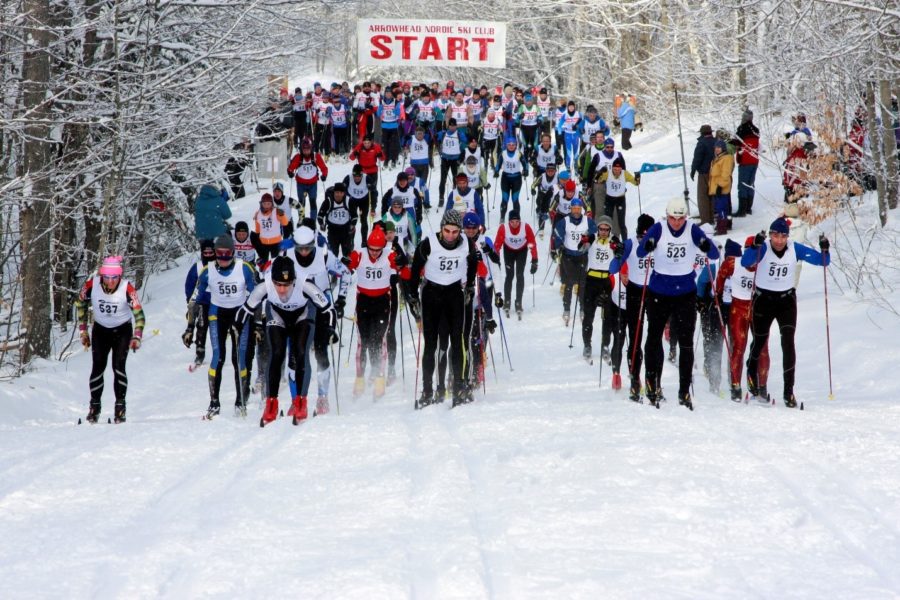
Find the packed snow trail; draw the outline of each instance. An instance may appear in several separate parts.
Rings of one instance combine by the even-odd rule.
[[[662,380],[670,398],[659,410],[627,401],[627,390],[612,393],[608,365],[599,391],[596,370],[581,359],[580,337],[570,351],[557,286],[539,285],[547,265],[546,238],[541,243],[535,310],[526,284],[524,320],[504,319],[515,371],[501,358],[500,333],[491,336],[497,376],[488,365],[486,389],[473,404],[450,410],[448,402],[414,412],[415,339],[404,331],[406,373],[379,402],[351,396],[352,368],[341,365],[341,415],[331,393],[331,413],[294,428],[285,417],[260,430],[258,396],[251,397],[247,419],[231,417],[233,379],[227,362],[221,395],[224,414],[209,423],[201,420],[208,402],[205,368],[191,375],[185,367],[193,355],[180,344],[184,321],[183,277],[192,257],[182,258],[175,269],[152,277],[142,293],[150,331],[159,329],[129,361],[128,423],[106,425],[113,404],[108,380],[101,425],[73,425],[87,411],[89,354],[76,350],[66,362],[43,362],[23,378],[2,386],[0,406],[0,598],[262,596],[317,598],[494,598],[801,597],[896,598],[900,593],[900,484],[897,363],[896,321],[867,318],[866,309],[835,293],[830,300],[836,401],[828,401],[821,273],[806,266],[798,292],[797,393],[807,410],[737,404],[708,392],[697,346],[693,413],[674,402],[675,368],[667,362]],[[680,190],[680,172],[648,174],[641,185],[644,211],[658,216],[673,190]],[[645,144],[638,136],[628,162],[677,160],[672,135]],[[763,201],[733,240],[766,227],[775,214]],[[781,347],[773,342],[770,391],[781,391]],[[763,194],[777,198],[778,174],[762,169]],[[250,218],[258,195],[235,203],[236,218]],[[350,169],[338,162],[329,184]],[[638,215],[629,193],[629,225]]]

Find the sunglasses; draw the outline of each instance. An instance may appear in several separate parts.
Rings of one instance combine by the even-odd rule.
[[[216,254],[216,258],[219,260],[230,260],[234,256],[232,252],[228,251],[218,251],[217,249]]]

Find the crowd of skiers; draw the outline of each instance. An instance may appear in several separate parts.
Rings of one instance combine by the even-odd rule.
[[[593,322],[600,313],[602,361],[612,367],[612,389],[621,389],[624,354],[632,401],[662,402],[663,339],[667,336],[678,351],[679,403],[692,408],[693,342],[698,312],[704,339],[704,368],[712,391],[720,391],[722,345],[727,346],[731,399],[742,399],[742,372],[749,331],[753,333],[747,365],[747,393],[767,403],[768,335],[773,319],[779,323],[784,361],[784,403],[793,407],[795,280],[799,261],[828,265],[828,240],[821,240],[820,252],[788,239],[788,222],[782,218],[742,245],[728,239],[718,270],[719,249],[710,236],[728,230],[732,168],[722,157],[733,153],[714,140],[711,160],[705,158],[711,127],[702,128],[691,176],[698,172],[714,213],[700,207],[701,224],[689,223],[687,206],[682,198],[669,201],[662,221],[642,213],[629,236],[625,191],[640,185],[641,174],[628,171],[609,128],[593,105],[580,112],[573,101],[551,102],[546,90],[456,88],[452,81],[444,88],[397,83],[380,90],[368,82],[352,91],[335,83],[329,93],[318,84],[306,95],[298,87],[291,100],[296,149],[285,171],[296,189],[277,183],[262,195],[252,219],[224,229],[227,207],[211,185],[200,192],[216,228],[197,227],[200,257],[185,276],[186,327],[181,341],[196,350],[192,369],[206,361],[207,338],[210,346],[208,418],[219,415],[222,372],[229,352],[235,375],[235,412],[245,415],[253,387],[265,400],[261,426],[276,419],[282,376],[288,380],[294,423],[308,418],[308,397],[315,392],[315,414],[328,413],[330,380],[338,374],[332,344],[345,338],[345,323],[357,338],[353,394],[380,397],[397,378],[397,332],[416,321],[422,384],[417,409],[450,398],[454,406],[472,401],[483,381],[489,335],[497,329],[494,308],[509,317],[513,309],[522,320],[526,265],[533,278],[539,267],[537,240],[550,231],[550,257],[560,278],[565,326],[580,309],[584,359],[593,360]],[[116,419],[125,420],[125,355],[140,346],[143,316],[130,283],[122,279],[121,258],[112,257],[81,292],[82,342],[95,348],[89,421],[98,419],[106,355],[112,351],[116,377]],[[751,212],[759,132],[747,111],[738,130],[739,216]],[[428,184],[436,153],[440,163],[438,227],[431,226]],[[328,157],[342,151],[355,163],[349,175],[329,185]],[[625,150],[634,124],[634,102],[623,101],[616,111]],[[489,172],[501,189],[499,223],[491,227],[486,193],[491,187]],[[344,315],[352,280],[356,285],[355,314]],[[402,162],[406,166],[384,187],[384,170]],[[503,292],[494,281],[492,264],[504,266]],[[531,194],[533,214],[523,214],[523,191]],[[87,334],[87,306],[94,310],[94,336]],[[254,360],[258,378],[251,386]]]

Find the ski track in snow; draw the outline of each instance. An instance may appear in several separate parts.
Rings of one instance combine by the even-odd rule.
[[[340,416],[331,393],[331,412],[294,428],[286,417],[259,430],[259,397],[251,398],[246,420],[224,414],[207,423],[200,419],[209,401],[205,373],[186,373],[191,353],[182,347],[184,258],[172,271],[152,276],[145,290],[148,327],[162,330],[129,359],[129,421],[116,427],[104,424],[112,405],[109,374],[101,424],[72,426],[86,411],[90,355],[76,351],[66,364],[44,361],[0,395],[0,597],[250,597],[463,599],[576,598],[899,598],[900,504],[899,409],[890,402],[900,391],[892,374],[900,357],[892,338],[895,321],[878,330],[854,302],[835,293],[830,305],[836,402],[827,402],[821,273],[807,266],[798,292],[797,393],[806,411],[738,404],[709,393],[702,372],[702,341],[695,349],[695,412],[676,405],[676,368],[666,361],[662,382],[670,397],[659,410],[627,401],[627,390],[610,391],[611,368],[604,366],[602,388],[597,391],[598,366],[582,362],[579,331],[568,349],[569,328],[562,327],[558,283],[543,286],[549,235],[539,242],[540,268],[534,280],[537,308],[531,308],[532,281],[526,282],[523,320],[502,319],[512,355],[507,357],[500,332],[492,336],[485,389],[472,404],[450,410],[449,401],[414,412],[415,333],[404,331],[405,374],[376,402],[367,394],[352,399],[353,365],[340,364]],[[628,166],[681,160],[674,135],[635,135]],[[680,170],[646,174],[641,199],[645,211],[658,216],[673,191],[681,191]],[[764,197],[780,198],[779,173],[763,164],[756,210],[733,240],[766,227],[773,216]],[[781,391],[781,349],[773,336],[769,390]],[[235,221],[251,217],[257,196],[234,203]],[[231,366],[226,361],[221,404],[230,414]],[[349,173],[350,163],[334,162],[328,185]],[[636,198],[629,193],[628,224],[637,218]],[[422,226],[431,232],[441,214],[435,209]],[[531,214],[530,196],[524,195],[522,214]],[[599,323],[595,321],[594,346],[599,356]],[[281,408],[288,408],[286,385],[281,387]],[[489,233],[495,233],[499,211],[494,209]],[[492,268],[501,290],[503,269]],[[429,182],[435,206],[438,182]]]

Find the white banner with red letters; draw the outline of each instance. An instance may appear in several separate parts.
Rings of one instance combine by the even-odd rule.
[[[418,66],[464,66],[473,67],[506,68],[506,23],[475,21],[452,21],[397,19],[359,19],[358,24],[358,65],[387,66],[403,65]]]

